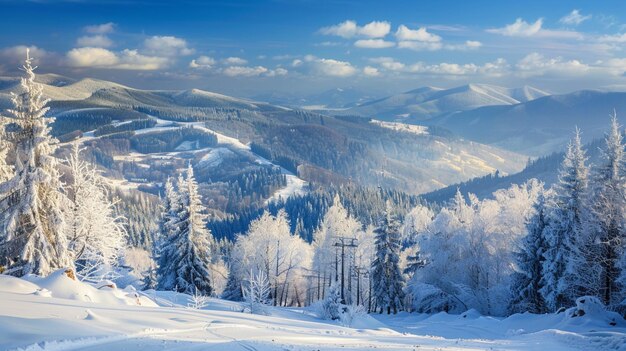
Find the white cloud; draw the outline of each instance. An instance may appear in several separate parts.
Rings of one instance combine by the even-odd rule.
[[[622,43],[626,42],[626,33],[621,33],[623,34],[605,35],[599,38],[600,43],[601,42],[612,43]]]
[[[292,67],[298,67],[302,65],[303,61],[299,59],[294,59],[291,64]]]
[[[578,60],[565,60],[561,57],[547,58],[543,55],[538,53],[531,53],[520,60],[516,65],[516,67],[520,75],[525,77],[532,76],[559,75],[571,76],[574,75],[580,75],[589,72],[591,68],[589,65],[585,64]]]
[[[216,64],[216,60],[210,57],[206,56],[201,56],[196,59],[194,59],[189,63],[189,67],[191,68],[198,69],[209,69]]]
[[[324,27],[319,30],[320,33],[326,35],[333,35],[345,38],[350,38],[356,35],[358,30],[358,27],[355,21],[347,20],[339,24],[327,27]]]
[[[465,46],[468,48],[473,49],[478,48],[482,46],[482,43],[478,41],[467,40],[465,43]]]
[[[386,36],[391,30],[391,26],[389,22],[383,21],[374,21],[369,23],[362,27],[358,28],[358,34],[366,37],[373,38],[382,38]]]
[[[327,59],[321,58],[313,60],[315,70],[317,73],[328,76],[341,77],[346,77],[354,75],[358,70],[349,62],[345,61],[341,61],[333,59]]]
[[[269,77],[282,76],[284,76],[288,74],[288,70],[280,67],[272,70],[269,70],[265,75]]]
[[[83,47],[100,47],[105,48],[110,47],[114,44],[111,39],[104,35],[94,35],[92,36],[83,36],[77,39],[77,45]]]
[[[583,38],[582,34],[575,31],[542,29],[544,19],[540,18],[533,23],[529,23],[518,17],[515,22],[504,27],[488,29],[486,31],[490,33],[499,34],[504,36],[519,37],[534,37],[543,38],[566,39],[581,39]]]
[[[444,48],[443,44],[439,42],[433,42],[413,41],[399,41],[398,44],[398,48],[408,49],[416,51],[435,51]]]
[[[194,49],[188,48],[187,43],[184,39],[171,36],[153,36],[144,40],[144,47],[146,52],[152,55],[168,57],[179,56],[186,56],[194,53]]]
[[[70,66],[77,67],[110,67],[119,63],[119,57],[112,51],[102,48],[83,47],[85,48],[76,48],[69,51],[66,55]]]
[[[137,70],[157,70],[167,67],[169,62],[166,58],[142,55],[136,50],[124,50],[118,53],[102,48],[84,47],[70,50],[66,55],[66,61],[69,66],[77,68],[101,68],[114,69]]]
[[[269,71],[266,67],[260,66],[251,67],[245,66],[230,66],[223,69],[222,73],[230,77],[243,76],[247,77],[258,76]]]
[[[387,48],[395,46],[395,43],[390,41],[386,41],[382,39],[360,39],[362,40],[357,40],[354,44],[354,46],[361,48],[379,49],[383,48]]]
[[[515,22],[506,26],[501,28],[489,29],[486,31],[493,33],[499,34],[507,36],[532,36],[536,34],[541,30],[543,22],[543,18],[539,18],[538,20],[531,24],[525,21],[518,17]]]
[[[356,22],[352,20],[347,20],[336,25],[320,28],[319,33],[326,35],[333,35],[348,39],[357,36],[361,36],[371,38],[383,38],[390,32],[391,26],[389,22],[383,21],[374,21],[362,26],[358,26]]]
[[[400,71],[404,69],[405,68],[405,64],[395,61],[393,58],[389,57],[377,57],[379,58],[374,58],[370,59],[370,62],[380,65],[383,68],[387,70],[394,71]]]
[[[370,59],[370,62],[376,63],[383,69],[392,72],[406,73],[428,75],[457,76],[478,75],[482,75],[495,77],[499,77],[507,73],[508,66],[505,60],[500,58],[493,62],[489,62],[482,65],[471,63],[461,64],[444,62],[435,64],[428,64],[421,62],[408,65],[401,62],[396,61],[392,58],[388,57],[380,57],[378,58]]]
[[[84,27],[84,31],[88,33],[95,34],[105,34],[114,32],[116,24],[109,22],[107,23],[96,25],[92,25]]]
[[[329,47],[333,47],[343,45],[343,43],[339,42],[324,41],[324,42],[314,44],[314,46]]]
[[[573,11],[560,19],[559,22],[566,25],[572,25],[576,26],[587,20],[591,19],[592,15],[591,14],[587,15],[581,15],[578,9],[574,9]]]
[[[379,76],[380,74],[379,70],[376,68],[371,66],[367,66],[363,68],[363,73],[367,76],[376,77],[374,76]]]
[[[50,55],[47,51],[36,46],[32,45],[28,46],[24,45],[18,45],[16,46],[8,47],[0,50],[0,55],[5,63],[18,64],[22,64],[26,56],[26,50],[29,49],[30,51],[30,57],[34,59],[35,64],[37,64],[43,59],[44,59]]]
[[[441,42],[441,37],[435,34],[429,33],[426,28],[422,27],[416,30],[410,29],[404,25],[400,25],[395,33],[395,37],[400,41],[409,41],[434,42]]]
[[[248,61],[242,58],[236,57],[229,57],[224,59],[223,58],[222,62],[227,65],[241,66],[247,64]]]

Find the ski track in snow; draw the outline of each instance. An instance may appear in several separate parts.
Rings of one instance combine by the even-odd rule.
[[[191,299],[188,295],[165,291],[140,293],[143,299],[141,304],[120,296],[134,295],[134,291],[117,289],[99,290],[90,285],[69,279],[62,271],[47,278],[27,280],[0,275],[0,350],[49,351],[99,351],[122,350],[127,351],[181,350],[252,351],[285,350],[544,350],[558,351],[576,349],[583,350],[626,350],[626,322],[612,328],[601,318],[573,318],[560,314],[533,315],[529,314],[515,315],[506,319],[471,314],[464,316],[441,314],[430,315],[402,313],[392,316],[374,314],[357,317],[351,328],[342,326],[336,321],[326,321],[316,318],[309,309],[295,308],[267,307],[268,315],[243,313],[241,303],[211,298],[203,310],[184,308]],[[99,302],[85,301],[84,294],[97,295]],[[50,287],[50,295],[37,294],[45,286]]]

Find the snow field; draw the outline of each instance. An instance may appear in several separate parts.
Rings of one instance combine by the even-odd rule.
[[[71,280],[60,270],[45,278],[32,276],[24,279],[0,275],[0,350],[260,350],[356,350],[371,349],[396,350],[626,350],[626,326],[623,320],[614,328],[607,325],[603,314],[572,318],[565,313],[544,315],[518,314],[505,319],[481,316],[475,310],[459,315],[441,313],[433,315],[403,313],[393,316],[372,314],[364,316],[354,323],[355,328],[344,327],[335,322],[319,320],[310,309],[268,307],[270,315],[266,316],[242,313],[242,304],[218,299],[210,299],[208,306],[201,310],[186,308],[191,296],[172,292],[149,291],[139,293],[141,305],[133,303],[135,291],[104,288],[100,290],[88,284]],[[37,294],[44,289],[50,294]]]

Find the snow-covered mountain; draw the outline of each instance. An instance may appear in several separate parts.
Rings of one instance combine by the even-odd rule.
[[[534,156],[544,155],[553,151],[562,150],[572,135],[575,125],[582,130],[583,139],[587,142],[603,136],[609,123],[609,115],[615,109],[622,125],[626,124],[626,92],[611,92],[586,90],[567,94],[546,96],[515,105],[488,106],[439,117],[424,123],[445,128],[465,138]]]
[[[394,95],[381,99],[364,103],[358,106],[336,113],[340,114],[355,115],[387,120],[399,120],[411,123],[457,112],[469,110],[484,106],[501,105],[513,105],[549,95],[547,92],[528,86],[520,88],[507,88],[484,84],[471,84],[449,89],[444,89],[433,87],[423,87],[400,94]]]
[[[509,173],[521,170],[525,161],[524,156],[477,143],[461,140],[436,131],[419,134],[403,132],[404,128],[387,128],[375,123],[364,123],[363,119],[340,118],[314,112],[288,108],[196,89],[180,91],[166,90],[141,90],[102,80],[88,79],[73,81],[56,76],[43,76],[44,94],[53,100],[50,104],[52,115],[58,116],[54,131],[59,136],[78,131],[85,133],[98,130],[97,135],[125,131],[133,144],[144,133],[131,123],[145,125],[154,133],[173,129],[162,128],[163,123],[174,123],[175,128],[195,123],[225,136],[233,137],[243,143],[251,143],[255,152],[261,152],[264,158],[272,158],[288,165],[295,174],[295,165],[306,181],[340,183],[351,179],[367,186],[382,184],[413,193],[420,193],[499,170]],[[0,100],[5,107],[10,106],[9,92],[18,88],[18,80],[6,78],[4,88],[0,92]],[[185,140],[185,145],[174,145],[170,151],[185,151],[195,140]],[[136,174],[132,177],[143,179],[146,175]],[[157,126],[146,120],[156,118]],[[121,161],[123,155],[110,155]],[[222,171],[231,168],[220,167]]]
[[[339,88],[330,89],[319,93],[302,96],[294,94],[273,92],[269,93],[260,94],[253,96],[253,100],[264,101],[274,104],[304,108],[311,110],[318,110],[322,111],[328,109],[345,109],[357,106],[364,103],[375,99],[381,96],[381,94],[377,94],[352,87]]]

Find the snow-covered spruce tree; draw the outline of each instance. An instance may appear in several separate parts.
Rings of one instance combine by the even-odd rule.
[[[172,233],[164,241],[158,268],[158,289],[163,290],[175,290],[186,293],[193,294],[196,288],[205,295],[210,295],[213,291],[211,283],[210,271],[211,255],[209,243],[210,231],[206,228],[205,221],[206,216],[201,213],[204,209],[200,202],[197,186],[193,173],[193,168],[189,165],[185,179],[181,176],[178,181],[179,203],[177,207],[177,215],[172,224]]]
[[[234,271],[233,267],[230,268],[228,276],[226,286],[223,292],[221,298],[232,301],[243,301],[243,296],[242,283],[237,275]]]
[[[108,191],[105,180],[94,166],[90,165],[81,159],[78,143],[74,143],[67,163],[71,173],[72,180],[68,191],[71,202],[71,210],[67,212],[68,245],[75,263],[77,275],[81,280],[95,282],[105,279],[112,279],[114,270],[126,244],[126,232],[124,226],[124,217],[117,215],[115,205],[109,201]]]
[[[57,147],[58,140],[50,136],[50,125],[55,119],[45,117],[47,100],[42,97],[43,86],[35,82],[34,66],[28,52],[23,69],[26,75],[21,80],[21,94],[12,94],[13,109],[8,110],[11,120],[19,130],[15,133],[14,144],[16,155],[15,176],[0,185],[0,193],[11,198],[1,221],[1,228],[5,241],[2,246],[2,255],[8,258],[8,272],[15,275],[22,275],[30,273],[46,275],[56,269],[74,266],[67,247],[66,226],[65,216],[62,210],[70,207],[69,201],[62,191],[62,185],[57,167],[59,162],[53,155]]]
[[[244,298],[248,306],[250,313],[259,314],[266,314],[267,312],[266,308],[270,301],[269,297],[271,289],[270,281],[265,273],[261,270],[255,273],[251,269],[249,276],[244,292]]]
[[[378,227],[375,230],[375,258],[372,264],[373,297],[376,305],[382,315],[385,309],[389,315],[393,310],[394,314],[403,308],[404,292],[404,279],[399,266],[399,256],[401,247],[398,217],[392,213],[391,205],[388,201],[384,215],[380,219]]]
[[[330,286],[328,292],[326,296],[322,301],[320,308],[320,317],[324,319],[332,320],[336,320],[340,319],[344,306],[341,301],[341,297],[340,284],[338,281],[333,281]]]
[[[588,170],[585,164],[586,157],[581,144],[580,131],[576,129],[574,138],[569,144],[559,172],[559,182],[554,186],[555,196],[551,202],[548,217],[549,224],[544,230],[547,249],[544,254],[544,259],[542,271],[541,291],[549,310],[554,311],[562,307],[569,307],[573,304],[576,297],[585,295],[576,284],[583,255],[580,252],[580,245],[583,233],[582,228],[583,215],[586,210],[586,204],[588,192]]]
[[[168,257],[161,257],[165,254],[163,251],[168,239],[171,235],[176,222],[178,207],[180,204],[180,197],[174,186],[172,179],[168,177],[164,185],[164,194],[161,199],[160,209],[161,211],[157,229],[152,232],[151,260],[152,260],[151,266],[144,276],[143,283],[143,289],[156,289],[158,285],[158,269],[160,260],[168,261]]]
[[[8,139],[8,135],[6,131],[6,126],[10,120],[7,118],[0,115],[0,184],[12,178],[14,174],[14,170],[12,165],[7,162],[8,155],[11,145]]]
[[[541,280],[542,276],[542,270],[544,259],[544,253],[546,249],[546,243],[544,235],[544,231],[547,225],[546,210],[546,196],[550,196],[548,192],[542,192],[534,205],[535,213],[530,219],[527,225],[527,235],[522,240],[519,251],[516,254],[517,271],[513,273],[511,290],[512,298],[509,307],[509,313],[518,313],[529,312],[538,314],[546,312],[546,305],[543,297],[540,291],[542,286]]]
[[[590,201],[591,205],[590,218],[585,229],[589,232],[581,252],[586,258],[584,275],[579,277],[579,283],[584,289],[586,294],[595,293],[606,306],[613,307],[622,301],[618,280],[621,269],[619,262],[619,257],[624,251],[626,243],[626,228],[624,228],[624,219],[626,215],[626,181],[624,171],[625,161],[623,139],[615,112],[611,120],[611,128],[605,139],[605,146],[602,150],[602,156],[603,160],[592,180]]]

